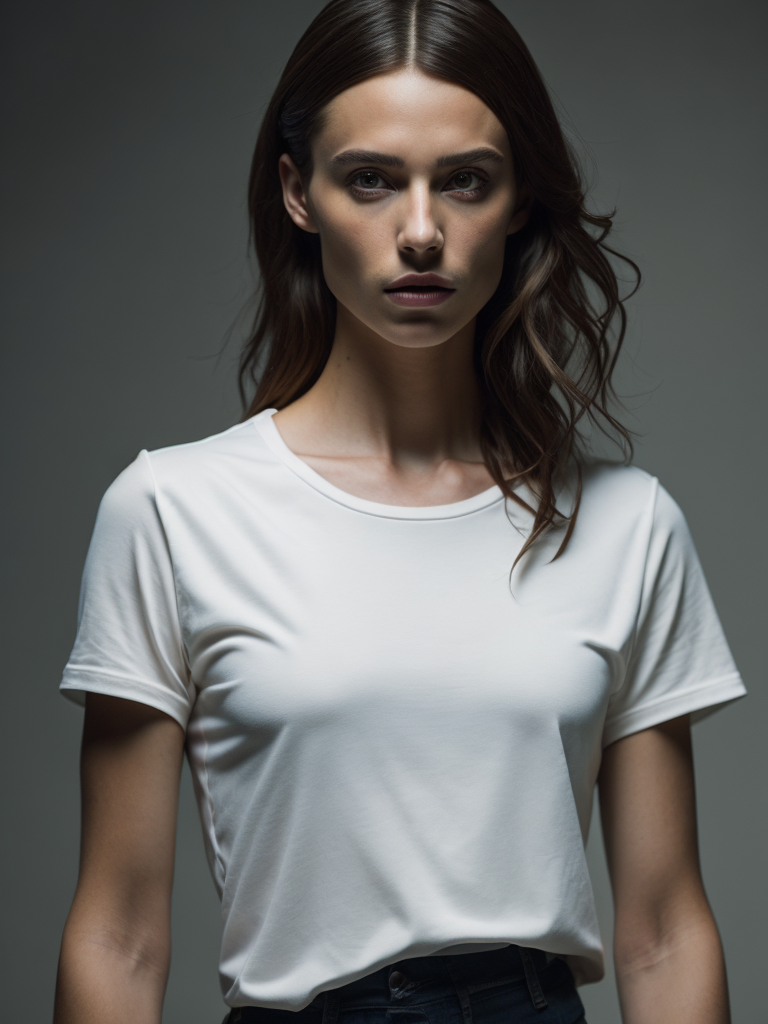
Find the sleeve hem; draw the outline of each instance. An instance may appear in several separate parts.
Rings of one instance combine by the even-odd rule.
[[[637,708],[632,709],[612,720],[608,719],[603,727],[602,748],[619,739],[688,713],[691,714],[691,723],[696,722],[729,703],[747,694],[740,673],[736,672],[657,699]]]
[[[185,731],[192,708],[182,697],[162,689],[156,684],[148,680],[129,677],[90,669],[78,668],[67,672],[58,689],[63,696],[79,706],[85,706],[85,692],[95,692],[124,698],[146,704],[166,713],[177,721]]]

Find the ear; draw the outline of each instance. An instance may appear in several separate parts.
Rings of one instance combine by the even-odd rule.
[[[285,207],[292,220],[303,230],[313,233],[319,232],[310,213],[298,169],[289,155],[285,153],[280,156],[278,163],[278,171],[280,176]]]
[[[532,195],[526,182],[523,182],[518,190],[516,204],[508,226],[507,235],[515,233],[525,226],[529,218],[533,201]]]

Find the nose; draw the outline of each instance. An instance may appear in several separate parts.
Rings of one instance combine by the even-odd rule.
[[[433,204],[428,183],[414,185],[409,189],[405,203],[403,219],[398,231],[398,246],[403,251],[416,254],[436,252],[442,248],[444,240],[442,232],[434,216]]]

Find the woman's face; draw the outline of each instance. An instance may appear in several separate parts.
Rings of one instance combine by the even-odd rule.
[[[462,87],[409,69],[373,77],[340,93],[326,106],[326,122],[313,145],[314,169],[308,188],[304,191],[295,165],[286,154],[279,159],[286,208],[299,227],[320,234],[324,278],[338,302],[337,322],[352,328],[364,326],[391,343],[406,347],[425,347],[443,343],[468,325],[494,293],[501,278],[506,237],[524,226],[529,211],[515,187],[511,148],[503,125],[478,96]],[[420,289],[393,289],[404,274],[437,274],[451,291]]]

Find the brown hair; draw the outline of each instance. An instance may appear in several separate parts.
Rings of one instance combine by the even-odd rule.
[[[511,569],[542,532],[558,520],[569,525],[555,558],[565,550],[574,528],[582,493],[582,462],[586,449],[576,424],[584,414],[607,435],[595,414],[601,415],[629,446],[628,462],[634,453],[630,433],[607,410],[608,391],[616,397],[611,378],[627,325],[616,275],[605,253],[612,253],[631,265],[641,283],[637,265],[605,244],[616,211],[602,216],[586,211],[583,179],[577,157],[564,136],[546,86],[522,38],[490,0],[331,0],[306,29],[288,60],[264,116],[255,147],[249,183],[250,234],[260,271],[255,318],[240,358],[238,385],[245,419],[268,407],[281,408],[301,396],[316,382],[329,355],[335,331],[336,301],[322,277],[319,235],[302,231],[290,218],[284,206],[278,170],[278,157],[286,151],[296,164],[306,188],[312,173],[311,142],[323,125],[323,107],[345,89],[372,76],[409,66],[465,87],[482,99],[505,127],[511,144],[518,186],[526,182],[534,200],[526,227],[507,238],[502,277],[496,292],[477,316],[473,358],[484,403],[480,442],[486,467],[506,497],[535,512],[511,487],[523,479],[539,501],[531,531]],[[574,509],[567,517],[555,506],[555,483],[573,460],[578,473]],[[621,321],[613,355],[607,336],[616,313]],[[600,299],[601,312],[594,307],[585,287],[590,281]],[[249,378],[256,386],[252,401],[246,402],[244,382]],[[574,361],[577,373],[565,370]]]

